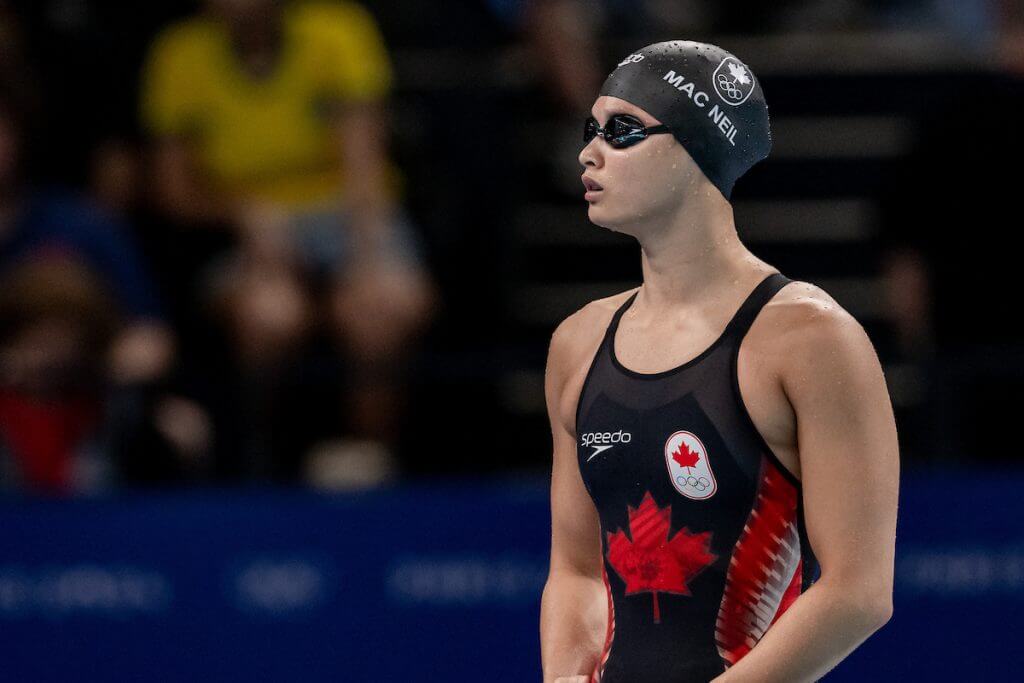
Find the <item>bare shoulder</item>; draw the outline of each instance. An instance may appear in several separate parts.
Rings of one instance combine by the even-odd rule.
[[[556,364],[561,371],[570,368],[583,357],[591,355],[587,351],[595,351],[601,340],[615,312],[636,289],[633,289],[590,302],[563,320],[557,327],[552,335],[549,359],[549,364]]]
[[[557,327],[552,335],[545,374],[545,384],[550,409],[559,415],[569,433],[574,433],[575,404],[587,371],[615,312],[636,289],[632,289],[617,294],[590,302],[563,320]]]
[[[819,362],[823,357],[832,361],[844,361],[863,366],[877,366],[878,362],[874,347],[860,322],[821,287],[807,282],[795,281],[782,288],[763,309],[751,330],[751,336],[756,339],[755,344],[781,363],[777,369],[795,372],[805,371],[812,363],[824,369],[834,364]]]
[[[784,322],[790,325],[808,324],[818,320],[828,320],[839,322],[846,318],[853,320],[852,315],[843,308],[830,294],[820,287],[808,282],[796,280],[783,287],[765,306],[759,317],[770,318],[776,323]]]
[[[765,308],[767,317],[773,317],[782,330],[787,333],[787,341],[792,342],[802,338],[813,341],[823,335],[827,336],[839,334],[856,336],[863,333],[863,328],[853,315],[844,308],[827,292],[819,286],[803,281],[794,281],[780,291]]]

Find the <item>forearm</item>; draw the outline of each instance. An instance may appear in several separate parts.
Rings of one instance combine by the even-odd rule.
[[[347,208],[351,215],[351,231],[355,253],[370,256],[377,255],[387,237],[395,205],[388,187],[388,171],[386,129],[384,122],[385,110],[380,103],[352,106],[344,111],[337,121],[337,140],[344,169],[345,181],[344,193]]]
[[[602,581],[591,577],[563,572],[550,575],[544,589],[542,598],[540,627],[542,664],[545,683],[549,683],[559,677],[591,673],[603,648],[607,624],[607,593]]]
[[[832,585],[820,580],[798,598],[745,656],[723,674],[713,679],[717,683],[792,683],[816,681],[834,667],[889,619],[888,608],[869,606],[878,602],[863,598],[848,586]]]
[[[186,144],[179,140],[173,139],[159,144],[155,158],[155,178],[154,189],[156,202],[161,210],[170,217],[187,224],[230,225],[237,220],[238,206],[212,188],[212,184],[198,177],[200,172]]]

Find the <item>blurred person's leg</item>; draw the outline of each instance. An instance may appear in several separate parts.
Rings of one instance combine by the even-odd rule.
[[[414,241],[413,228],[403,217],[393,224],[393,240],[388,249],[389,256],[384,262],[367,267],[360,263],[352,263],[336,278],[331,294],[331,311],[335,333],[342,344],[351,364],[352,384],[349,398],[351,426],[356,433],[393,445],[404,405],[404,384],[408,374],[408,363],[415,350],[415,339],[429,321],[435,304],[433,285],[419,258]]]
[[[283,388],[291,383],[312,326],[311,298],[301,268],[290,258],[287,243],[281,242],[281,252],[275,253],[269,242],[244,241],[236,250],[211,265],[202,279],[206,286],[207,302],[213,323],[224,330],[232,367],[219,370],[228,373],[234,399],[222,414],[222,418],[237,424],[224,427],[237,436],[238,466],[242,477],[260,479],[283,479],[294,467],[293,439],[287,423]]]
[[[279,366],[300,345],[306,334],[310,323],[309,299],[298,273],[287,267],[245,265],[233,273],[222,303],[222,311],[243,368],[258,372]]]
[[[336,459],[349,462],[347,475],[358,481],[393,474],[394,463],[389,461],[397,444],[406,407],[410,367],[417,350],[416,339],[430,321],[438,295],[423,263],[421,246],[414,227],[402,212],[397,211],[381,249],[381,258],[367,262],[350,253],[347,213],[335,206],[299,216],[296,228],[306,263],[326,284],[328,334],[333,338],[342,357],[344,389],[340,407],[343,426],[365,456],[362,462],[354,454],[339,454]],[[322,463],[312,463],[311,477],[323,471]],[[322,449],[318,455],[326,459]]]

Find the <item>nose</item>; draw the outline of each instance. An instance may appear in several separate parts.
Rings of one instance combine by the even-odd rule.
[[[595,136],[584,147],[579,154],[578,159],[581,164],[586,168],[594,167],[599,168],[603,163],[603,155],[600,144],[598,142],[600,136]]]

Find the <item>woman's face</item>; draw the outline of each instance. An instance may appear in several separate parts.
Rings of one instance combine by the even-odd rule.
[[[654,134],[632,146],[620,149],[613,148],[600,136],[594,137],[581,151],[578,158],[584,168],[583,179],[597,184],[602,189],[585,193],[585,198],[589,205],[588,216],[593,223],[620,232],[633,234],[631,229],[645,223],[670,218],[694,189],[700,173],[690,156],[671,134]],[[644,110],[624,100],[609,96],[601,96],[596,100],[590,112],[603,128],[613,114],[629,114],[636,117],[647,127],[658,125],[660,121]]]

